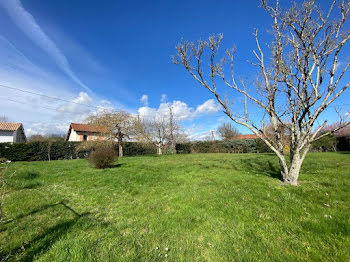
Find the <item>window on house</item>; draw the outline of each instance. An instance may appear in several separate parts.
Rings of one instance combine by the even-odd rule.
[[[88,136],[87,135],[83,135],[83,141],[87,141]]]

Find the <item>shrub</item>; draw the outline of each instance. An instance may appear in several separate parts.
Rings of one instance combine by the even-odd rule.
[[[117,151],[116,151],[113,143],[103,142],[102,142],[95,144],[95,145],[92,151],[89,156],[88,160],[90,164],[92,164],[95,168],[102,169],[109,167],[114,163],[117,158]]]

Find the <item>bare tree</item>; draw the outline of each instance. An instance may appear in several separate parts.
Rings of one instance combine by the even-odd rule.
[[[235,127],[230,123],[222,123],[217,129],[218,134],[225,140],[231,140],[233,139],[240,134],[240,133],[236,127]]]
[[[156,147],[158,156],[163,153],[163,149],[168,133],[168,124],[164,117],[155,117],[151,119],[142,119],[142,120],[138,117],[134,124],[135,128],[137,131],[137,136],[135,137],[137,141],[143,143],[148,144],[152,144]]]
[[[175,139],[174,132],[175,134],[175,129],[177,129],[177,123],[174,118],[172,106],[168,105],[169,111],[169,138],[168,136],[170,147],[170,152],[173,153],[175,152]]]
[[[297,185],[300,169],[306,155],[314,141],[336,130],[332,130],[317,137],[319,132],[326,124],[326,120],[316,128],[319,117],[324,110],[331,106],[334,101],[346,91],[349,86],[350,82],[341,81],[346,74],[350,63],[341,58],[344,54],[344,48],[350,37],[350,32],[343,27],[349,16],[350,6],[349,0],[338,3],[334,0],[325,14],[314,0],[305,1],[301,6],[295,3],[288,9],[282,10],[278,0],[274,6],[269,5],[265,0],[261,0],[262,6],[272,18],[272,42],[268,45],[269,51],[268,56],[264,47],[260,44],[257,29],[254,34],[257,50],[253,52],[257,61],[250,63],[257,68],[256,82],[248,87],[245,82],[237,83],[235,79],[234,68],[234,48],[226,50],[226,55],[218,61],[219,48],[223,38],[222,35],[212,36],[206,41],[191,42],[183,41],[176,46],[177,55],[173,60],[175,64],[182,64],[195,80],[211,92],[222,106],[227,116],[233,121],[248,128],[265,142],[270,149],[277,155],[281,168],[281,177],[286,184]],[[286,126],[290,133],[290,164],[288,165],[284,154],[280,125]],[[233,105],[223,91],[224,86],[233,92],[236,97],[241,97],[244,102],[243,112],[233,111]],[[261,121],[256,121],[256,115],[252,116],[247,107],[252,104],[262,113]],[[273,128],[272,136],[265,133],[264,128],[266,117]],[[347,125],[350,121],[345,121],[337,129]],[[207,58],[209,62],[202,62]],[[204,67],[209,63],[209,68]]]
[[[166,114],[162,115],[156,115],[152,117],[139,117],[135,118],[134,127],[136,134],[135,139],[139,142],[147,144],[153,144],[157,149],[157,154],[161,155],[165,150],[171,153],[175,153],[175,147],[176,143],[184,142],[187,141],[187,134],[183,130],[181,126],[174,115],[171,107],[169,104],[169,115]]]
[[[64,135],[56,134],[49,134],[45,135],[37,134],[33,134],[28,138],[28,142],[36,142],[53,141],[53,142],[60,141],[64,141]]]
[[[350,126],[347,126],[343,128],[339,129],[339,125],[340,126],[343,124],[341,123],[334,123],[325,126],[320,130],[319,134],[322,134],[326,132],[332,132],[334,130],[338,129],[338,131],[334,132],[334,136],[337,137],[350,137]]]
[[[168,123],[164,123],[168,126],[165,130],[166,132],[166,143],[169,149],[170,153],[175,153],[175,147],[177,143],[181,143],[187,141],[187,136],[183,129],[178,120],[174,115],[173,108],[172,106],[168,104],[169,112],[169,118]]]
[[[35,135],[31,135],[28,139],[28,142],[36,142],[45,141],[46,139],[46,137],[40,134],[33,134]]]
[[[123,157],[123,143],[125,139],[130,139],[130,136],[134,133],[133,124],[133,117],[129,113],[122,111],[104,111],[98,114],[89,116],[86,120],[86,122],[93,125],[102,126],[106,128],[108,134],[103,134],[108,137],[112,140],[117,139],[118,143],[119,151],[119,157]]]

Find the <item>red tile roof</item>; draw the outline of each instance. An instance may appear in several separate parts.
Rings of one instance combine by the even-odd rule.
[[[75,131],[86,132],[101,133],[106,132],[104,133],[108,132],[108,129],[102,126],[96,126],[87,124],[71,123],[70,125]]]
[[[0,130],[13,131],[15,131],[20,128],[22,124],[20,123],[14,123],[4,122],[0,122]]]
[[[258,137],[257,135],[253,134],[242,134],[244,135],[239,135],[234,138],[236,139],[257,139]]]

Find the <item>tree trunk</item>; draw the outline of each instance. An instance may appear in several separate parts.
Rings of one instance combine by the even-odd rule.
[[[161,143],[159,143],[155,146],[157,146],[157,153],[158,155],[162,155]]]
[[[123,148],[121,143],[119,141],[118,145],[119,149],[119,157],[123,157]]]
[[[51,149],[52,143],[50,140],[48,143],[48,149],[47,147],[48,151],[48,161],[52,160],[51,159],[50,155],[51,157]]]
[[[299,151],[294,152],[292,151],[291,150],[290,159],[290,167],[288,172],[285,176],[284,179],[284,183],[290,185],[297,186],[298,184],[298,179],[301,167],[303,161],[301,158]]]

